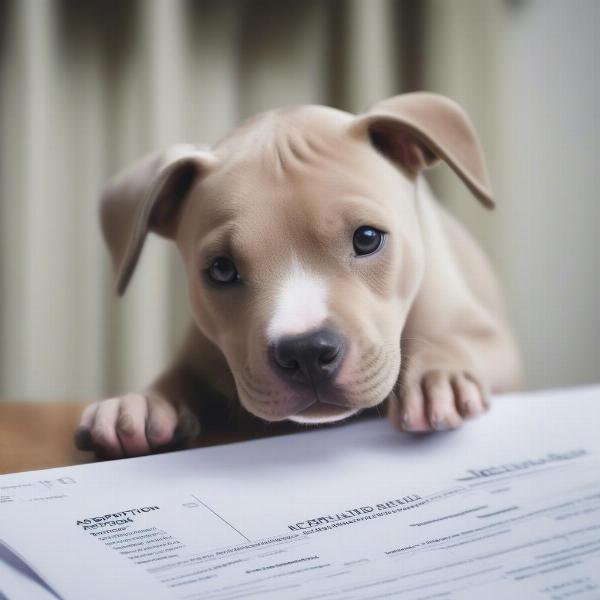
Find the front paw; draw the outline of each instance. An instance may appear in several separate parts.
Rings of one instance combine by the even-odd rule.
[[[80,450],[93,451],[99,456],[105,458],[118,458],[126,456],[139,456],[172,445],[184,445],[198,434],[198,424],[194,415],[184,405],[178,410],[169,402],[162,397],[151,394],[134,393],[93,403],[87,407],[82,414],[79,426],[75,435],[75,444]]]
[[[406,379],[402,384],[398,395],[392,395],[389,402],[388,415],[392,423],[396,428],[412,432],[440,431],[457,428],[462,424],[464,419],[474,417],[488,410],[489,404],[485,389],[477,378],[468,372],[457,369],[431,369]]]

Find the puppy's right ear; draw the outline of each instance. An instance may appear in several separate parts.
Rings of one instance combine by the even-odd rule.
[[[215,166],[216,160],[213,154],[204,147],[180,144],[143,158],[109,181],[101,197],[101,221],[103,233],[111,254],[116,274],[116,291],[120,296],[124,293],[140,256],[148,230],[168,238],[174,238],[184,198],[198,176],[202,176]]]
[[[392,97],[376,104],[366,113],[358,116],[351,125],[352,131],[369,141],[380,153],[397,165],[402,167],[413,176],[442,160],[446,162],[479,201],[488,208],[495,207],[482,148],[472,123],[461,107],[450,99],[436,94],[415,92]]]

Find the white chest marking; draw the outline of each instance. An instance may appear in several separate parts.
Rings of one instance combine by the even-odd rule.
[[[283,336],[292,335],[298,335],[312,330],[320,326],[328,316],[327,305],[327,287],[324,280],[304,270],[295,260],[287,277],[282,283],[275,298],[274,313],[267,327],[267,336],[269,340],[273,341]]]

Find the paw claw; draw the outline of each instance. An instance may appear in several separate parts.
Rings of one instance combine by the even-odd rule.
[[[167,434],[167,430],[163,427],[161,423],[154,423],[149,426],[147,432],[147,436],[153,441],[157,442],[163,440]]]
[[[414,430],[414,425],[410,418],[408,414],[404,414],[401,419],[401,420],[400,424],[402,429],[406,431],[410,431]]]
[[[431,417],[430,422],[433,429],[437,431],[443,431],[451,429],[452,427],[449,420],[444,417]]]
[[[77,448],[82,451],[89,451],[93,449],[92,436],[89,428],[84,426],[79,426],[75,433],[75,444]]]

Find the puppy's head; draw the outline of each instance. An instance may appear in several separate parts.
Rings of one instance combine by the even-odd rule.
[[[410,94],[389,99],[359,117],[325,107],[303,106],[272,111],[249,120],[211,148],[180,145],[144,159],[110,183],[102,199],[103,228],[116,266],[118,292],[124,293],[149,229],[175,240],[185,263],[192,312],[198,328],[223,354],[234,377],[241,402],[247,410],[267,420],[292,419],[301,422],[335,421],[385,400],[399,377],[401,331],[423,275],[424,261],[415,185],[418,172],[443,158],[485,205],[492,205],[484,162],[476,135],[465,114],[452,101],[430,94]]]

